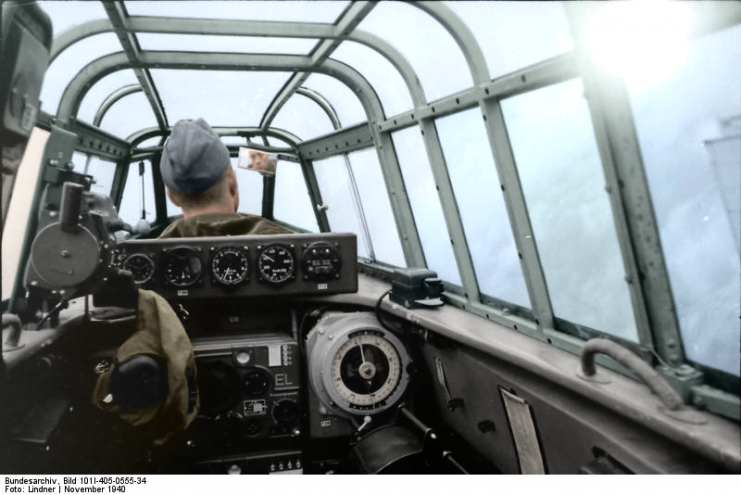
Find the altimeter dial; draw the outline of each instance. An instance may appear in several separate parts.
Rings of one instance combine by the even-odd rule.
[[[211,266],[212,273],[216,281],[224,285],[231,286],[239,284],[247,280],[249,273],[249,264],[247,256],[241,248],[235,247],[225,247],[218,250],[213,256]]]

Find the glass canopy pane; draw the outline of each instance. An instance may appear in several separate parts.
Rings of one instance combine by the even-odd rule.
[[[741,188],[741,25],[683,44],[687,55],[682,64],[665,74],[658,84],[650,85],[637,76],[630,77],[628,85],[639,140],[648,178],[686,353],[689,359],[739,376],[741,353],[739,334],[739,316],[741,312],[741,271],[739,255]]]
[[[76,43],[60,54],[48,68],[45,75],[41,93],[42,109],[50,114],[55,115],[63,93],[68,84],[80,70],[94,60],[104,55],[122,51],[121,44],[114,33],[104,33],[87,38]]]
[[[108,19],[107,15],[103,6],[100,2],[82,1],[60,1],[37,1],[38,5],[53,19],[53,35],[55,37],[75,26],[80,25],[88,21],[98,19]]]
[[[263,176],[258,172],[247,170],[237,167],[237,157],[231,157],[231,162],[237,178],[240,200],[238,210],[239,212],[260,215],[262,214],[263,186]]]
[[[150,147],[159,146],[162,138],[159,136],[154,136],[156,137],[149,138],[141,142],[137,145],[137,148],[145,148]]]
[[[106,195],[110,195],[115,173],[116,165],[115,163],[101,159],[95,156],[90,156],[90,158],[86,173],[91,175],[95,178],[95,182],[90,191]],[[80,172],[84,172],[84,168],[79,169],[75,169]]]
[[[226,36],[141,33],[137,33],[137,38],[143,50],[160,51],[220,52],[229,53],[258,53],[308,55],[316,45],[317,40],[291,38],[265,37]]]
[[[489,143],[480,110],[476,108],[436,120],[436,124],[461,217],[481,293],[527,308],[531,307],[516,246],[510,225]]]
[[[377,154],[376,149],[369,149],[349,154],[349,157],[353,173],[357,183],[358,189],[366,218],[376,260],[400,267],[406,267],[405,261],[395,222],[394,217]]]
[[[274,217],[279,220],[311,232],[318,232],[318,225],[301,167],[298,163],[281,161],[277,164],[275,184]]]
[[[303,140],[307,140],[316,137],[333,132],[334,128],[330,119],[325,112],[319,105],[309,98],[295,93],[280,110],[270,127],[286,130],[299,137]]]
[[[92,176],[94,181],[90,190],[91,192],[106,195],[110,195],[116,168],[116,163],[100,159],[99,157],[75,151],[73,154],[73,170],[78,173],[87,174]]]
[[[247,146],[247,138],[240,136],[221,136],[221,140],[227,145]]]
[[[490,76],[494,78],[523,68],[571,50],[573,46],[566,17],[561,2],[484,1],[452,1],[444,3],[460,17],[472,31],[485,55]]]
[[[138,81],[132,69],[123,69],[110,74],[104,77],[90,88],[83,98],[78,114],[78,119],[88,123],[92,124],[96,114],[102,104],[111,94],[117,90],[130,85],[138,85]]]
[[[400,51],[414,69],[426,94],[427,101],[432,101],[470,87],[472,83],[472,76],[462,52],[450,34],[432,17],[410,4],[402,2],[378,2],[369,15],[359,24],[358,28],[372,33],[387,41]]]
[[[224,1],[132,1],[125,4],[130,15],[162,16],[196,18],[239,19],[245,20],[334,23],[350,2],[342,1],[314,1],[310,2],[300,1],[252,1],[246,2]]]
[[[417,126],[393,133],[392,137],[415,219],[416,226],[421,240],[428,268],[435,271],[441,279],[459,286],[461,281],[447,229],[445,220],[420,129]]]
[[[317,92],[330,102],[338,116],[342,127],[348,127],[368,120],[365,114],[362,104],[356,94],[348,87],[337,79],[324,74],[314,73],[305,81],[304,86]]]
[[[100,124],[100,128],[110,133],[123,139],[127,138],[134,133],[144,128],[157,126],[157,122],[149,102],[145,95],[139,92],[127,96],[119,100],[108,109]]]
[[[152,177],[152,165],[150,161],[144,160],[144,177],[143,182],[139,172],[139,162],[132,162],[129,166],[129,170],[119,210],[119,217],[125,222],[135,227],[141,218],[144,210],[144,217],[150,224],[154,222],[156,218],[156,210],[154,198],[154,189]]]
[[[212,127],[223,126],[258,126],[266,109],[276,94],[286,82],[291,73],[273,72],[247,72],[151,69],[151,73],[163,103],[168,120],[172,124],[182,119],[204,118]]]
[[[323,202],[327,207],[326,212],[331,232],[348,232],[355,233],[357,237],[357,243],[358,255],[365,258],[370,258],[369,251],[361,228],[356,206],[352,198],[350,181],[344,156],[337,156],[313,162],[315,173]]]
[[[390,117],[414,108],[408,88],[401,76],[391,63],[377,52],[361,44],[345,41],[332,53],[332,58],[345,63],[359,71],[371,85],[379,97],[386,117]]]
[[[573,80],[504,100],[502,105],[544,273],[555,314],[561,318],[633,341],[638,339],[630,297],[613,217],[589,112],[580,80]]]

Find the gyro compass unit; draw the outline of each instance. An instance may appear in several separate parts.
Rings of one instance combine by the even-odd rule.
[[[315,393],[322,404],[336,415],[346,417],[377,414],[394,406],[401,398],[406,390],[409,380],[407,369],[411,360],[403,344],[394,334],[383,328],[372,313],[356,313],[352,314],[332,314],[321,320],[308,335],[310,381]]]

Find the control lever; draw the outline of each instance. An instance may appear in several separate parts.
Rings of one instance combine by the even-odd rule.
[[[63,231],[72,234],[76,234],[80,229],[79,223],[82,204],[82,200],[84,189],[82,185],[70,182],[65,182],[63,187],[60,216],[60,226]]]

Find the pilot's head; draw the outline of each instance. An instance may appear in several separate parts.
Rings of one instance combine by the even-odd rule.
[[[196,120],[181,120],[176,123],[169,137],[165,143],[160,165],[161,174],[166,187],[168,196],[175,205],[181,207],[185,218],[205,213],[232,213],[237,210],[239,199],[236,176],[230,164],[228,149],[218,136],[204,120],[200,118]]]

